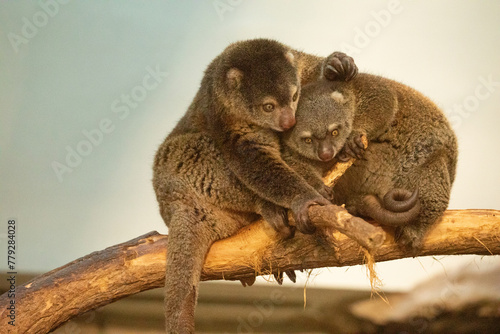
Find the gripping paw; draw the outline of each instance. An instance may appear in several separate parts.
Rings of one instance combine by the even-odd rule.
[[[255,276],[250,276],[240,279],[240,281],[243,286],[244,287],[248,286],[252,286],[255,282],[256,278]]]
[[[299,231],[305,234],[311,234],[315,232],[316,228],[310,221],[308,213],[308,210],[311,205],[328,205],[332,203],[322,196],[311,200],[307,200],[302,202],[298,204],[296,209],[292,208],[294,214],[296,226]]]
[[[285,273],[293,283],[296,283],[296,275],[294,270],[286,270]],[[283,281],[283,272],[278,272],[280,273],[274,273],[275,280],[276,280],[279,285],[282,285]]]
[[[322,196],[330,201],[333,201],[334,195],[333,189],[332,188],[325,185],[322,185],[321,189],[318,190],[318,191]]]
[[[352,131],[345,144],[341,151],[337,157],[340,161],[346,161],[351,158],[358,158],[358,159],[362,158],[365,150],[365,147],[362,140],[364,134],[360,132],[356,131]]]
[[[395,240],[404,251],[408,253],[413,257],[417,256],[422,247],[425,233],[424,232],[424,228],[420,226],[408,225],[396,228],[395,235]]]
[[[353,58],[341,52],[335,52],[326,58],[323,67],[323,74],[326,79],[332,81],[348,81],[352,79],[356,76],[358,72],[358,68],[354,62]]]
[[[262,215],[264,219],[270,224],[277,233],[282,240],[293,238],[296,229],[294,226],[290,226],[288,220],[288,213],[286,209],[276,206],[272,204],[267,203],[262,206]]]

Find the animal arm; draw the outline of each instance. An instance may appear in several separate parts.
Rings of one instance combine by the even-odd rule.
[[[316,190],[311,186],[281,159],[279,151],[277,147],[271,147],[252,140],[252,137],[248,138],[242,137],[235,145],[237,153],[231,152],[227,160],[229,167],[246,186],[263,198],[276,204],[285,207],[289,206],[295,196],[302,195],[307,191],[313,197],[317,194]],[[286,193],[282,189],[282,184],[287,186]],[[255,166],[259,166],[259,172],[256,172]]]
[[[55,329],[69,319],[135,293],[164,286],[168,236],[154,231],[129,241],[90,254],[40,276],[27,283],[16,287],[16,330],[20,333],[45,333]],[[268,274],[292,270],[347,266],[363,264],[365,260],[359,244],[372,249],[377,261],[385,261],[415,256],[401,250],[390,235],[386,238],[382,229],[350,215],[341,207],[329,205],[325,206],[310,206],[309,211],[310,220],[317,226],[331,233],[331,240],[336,240],[332,248],[317,244],[315,236],[297,233],[293,239],[281,241],[269,223],[260,220],[242,229],[234,236],[215,242],[211,247],[207,255],[201,277],[202,280],[244,280],[259,274]],[[500,255],[500,210],[453,210],[446,213],[430,232],[417,256],[470,254],[489,255]],[[327,176],[325,183],[335,182],[353,162],[338,164],[334,172]],[[8,320],[10,299],[6,292],[0,298],[0,319]],[[335,229],[343,233],[331,232]]]
[[[20,333],[47,333],[71,318],[135,293],[164,286],[167,245],[168,236],[151,232],[137,238],[88,255],[40,276],[25,284],[16,287],[16,329]],[[213,244],[207,256],[202,273],[202,280],[239,279],[255,275],[256,272],[265,274],[279,271],[364,264],[364,253],[359,251],[359,243],[340,233],[336,233],[336,252],[318,245],[313,236],[297,233],[293,239],[279,243],[273,229],[265,221],[259,221],[239,231],[236,235]],[[430,232],[418,256],[471,254],[486,255],[500,255],[500,210],[449,210]],[[376,250],[375,257],[378,262],[414,256],[402,251],[389,235],[384,244]],[[7,322],[10,302],[7,292],[0,297],[0,319]],[[311,207],[309,211],[322,210],[328,211],[329,207]],[[2,328],[8,326],[2,322]]]

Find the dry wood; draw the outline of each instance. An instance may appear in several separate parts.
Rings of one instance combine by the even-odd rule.
[[[7,294],[0,296],[0,333],[47,333],[73,317],[138,292],[163,286],[164,280],[168,236],[152,232],[129,241],[88,255],[40,276],[16,289],[15,299],[9,298]],[[310,206],[309,213],[312,222],[319,227],[319,232],[313,235],[297,234],[292,240],[280,241],[272,228],[264,221],[255,222],[231,237],[214,243],[208,253],[201,280],[238,279],[251,281],[256,274],[275,273],[279,271],[362,264],[365,256],[360,244],[375,252],[377,262],[407,257],[390,238],[384,242],[385,234],[382,229],[350,215],[341,206]],[[431,232],[420,255],[479,254],[500,254],[500,211],[490,210],[457,210],[447,212]],[[11,300],[15,300],[15,327],[8,325]],[[337,166],[337,171],[332,180],[337,179],[352,162]]]
[[[328,172],[326,176],[323,178],[323,182],[327,185],[331,187],[335,185],[338,180],[353,163],[354,163],[355,159],[351,159],[345,162],[340,162],[335,165],[332,170]],[[368,146],[368,142],[367,137],[363,135],[361,139],[361,142],[363,143],[365,150]]]
[[[371,251],[381,246],[385,239],[385,234],[381,227],[370,224],[358,217],[355,217],[348,213],[346,208],[332,205],[327,208],[313,207],[309,208],[309,218],[314,222],[315,226],[323,228],[323,236],[332,243],[335,244],[335,238],[334,236],[336,231],[340,232],[354,240],[360,245]],[[332,188],[349,167],[354,163],[355,159],[351,159],[345,162],[338,162],[327,174],[323,179],[323,182]],[[365,135],[361,139],[366,150],[368,145],[368,141]],[[288,214],[291,224],[294,224],[292,215]]]
[[[6,294],[0,296],[0,333],[47,333],[72,317],[138,292],[162,286],[164,281],[167,236],[152,232],[135,239],[86,256],[36,278],[23,286],[18,286],[16,292],[16,328],[10,328],[7,324],[9,299]],[[317,242],[317,236],[297,233],[293,240],[278,242],[273,230],[264,222],[258,222],[243,229],[236,235],[215,243],[208,252],[202,280],[235,279],[244,278],[255,274],[255,267],[261,274],[278,270],[301,269],[362,264],[364,255],[357,242],[340,233],[336,233],[335,251],[328,243]],[[427,237],[423,250],[419,255],[488,254],[500,255],[500,211],[494,210],[449,210]],[[407,257],[390,238],[376,252],[376,261],[385,261]],[[317,209],[328,210],[326,206]]]

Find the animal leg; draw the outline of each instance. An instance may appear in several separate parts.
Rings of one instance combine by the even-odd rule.
[[[442,215],[447,208],[451,190],[451,181],[446,161],[443,157],[439,157],[430,162],[421,166],[409,177],[413,180],[404,181],[404,183],[412,183],[416,185],[419,191],[420,209],[418,217],[413,223],[395,228],[395,240],[405,249],[416,255],[422,246],[424,238],[427,232],[431,227]]]
[[[194,333],[194,315],[197,299],[199,282],[206,255],[211,244],[222,237],[220,234],[221,230],[235,232],[239,226],[232,227],[230,222],[221,217],[217,217],[210,211],[198,206],[181,204],[172,204],[171,210],[167,248],[167,261],[165,287],[165,298],[164,303],[167,333]]]

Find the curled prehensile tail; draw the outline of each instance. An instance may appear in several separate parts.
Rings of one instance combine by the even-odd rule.
[[[416,219],[420,211],[420,202],[418,198],[418,188],[412,193],[406,189],[394,188],[387,192],[382,201],[380,201],[375,195],[367,195],[363,197],[363,214],[372,218],[380,224],[390,226],[399,226],[410,223]]]

